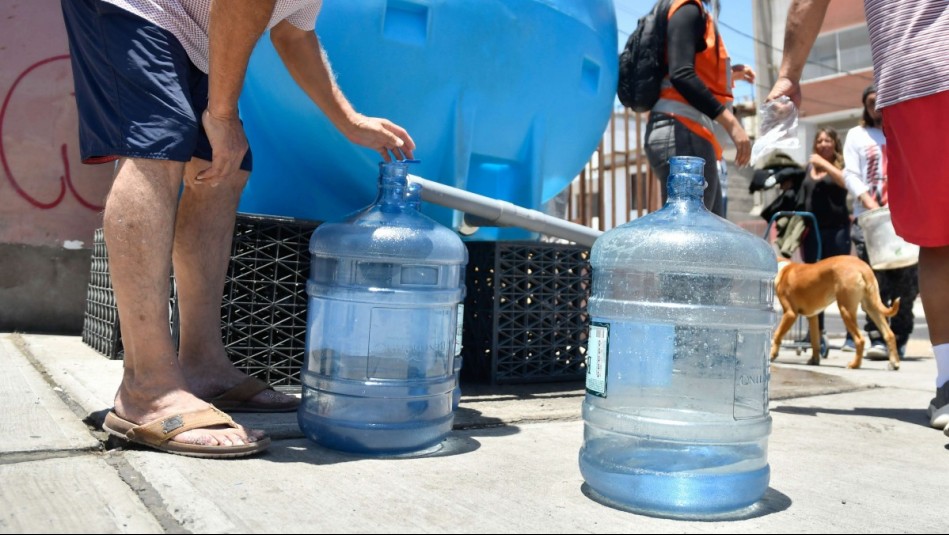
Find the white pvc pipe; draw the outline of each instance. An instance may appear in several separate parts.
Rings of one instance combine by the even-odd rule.
[[[476,194],[457,188],[409,174],[407,180],[422,185],[421,198],[426,201],[476,216],[496,226],[516,226],[532,231],[572,241],[580,245],[591,247],[602,231],[560,219],[540,212],[515,205],[511,203]]]

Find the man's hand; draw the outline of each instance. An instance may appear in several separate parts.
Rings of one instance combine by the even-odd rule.
[[[346,137],[352,142],[373,149],[381,154],[385,162],[391,162],[393,158],[390,153],[398,160],[414,158],[413,152],[416,147],[414,142],[406,130],[384,118],[367,117],[357,113],[350,121],[350,126],[345,130]]]
[[[241,121],[236,114],[231,116],[216,117],[206,109],[202,116],[203,125],[212,148],[212,159],[210,167],[199,172],[195,180],[200,183],[210,184],[212,186],[218,185],[220,180],[234,175],[239,169],[242,161],[249,147]]]
[[[799,82],[794,82],[786,77],[780,77],[775,83],[771,91],[767,97],[766,102],[776,99],[782,96],[787,96],[794,104],[797,109],[800,109],[801,99],[801,90]]]

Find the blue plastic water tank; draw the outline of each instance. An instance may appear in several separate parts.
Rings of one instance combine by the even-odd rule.
[[[452,428],[452,396],[456,385],[453,365],[457,336],[457,320],[466,289],[463,280],[468,251],[456,233],[410,207],[405,198],[407,163],[381,164],[378,202],[341,221],[322,224],[314,232],[310,241],[311,271],[307,286],[308,310],[305,362],[301,375],[303,402],[298,412],[298,422],[307,437],[329,448],[365,454],[397,454],[425,449],[441,442]]]
[[[611,114],[617,82],[617,32],[613,0],[451,0],[360,0],[358,2],[325,2],[316,27],[341,88],[358,111],[370,116],[386,117],[406,128],[419,146],[415,155],[424,162],[412,172],[425,178],[537,210],[575,177],[597,146]],[[291,80],[267,37],[261,40],[251,59],[240,107],[254,154],[254,170],[239,207],[241,211],[326,221],[334,220],[369,203],[375,195],[374,173],[379,154],[349,143]],[[521,229],[482,229],[472,239],[524,239],[532,235]],[[457,227],[461,217],[445,207],[425,206],[426,213],[445,226]]]

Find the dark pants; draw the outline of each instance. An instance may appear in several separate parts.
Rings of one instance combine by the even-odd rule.
[[[714,148],[710,142],[695,134],[681,123],[670,116],[660,113],[652,113],[647,124],[644,150],[661,186],[662,202],[667,200],[667,181],[670,170],[669,159],[674,156],[691,156],[700,157],[705,160],[704,173],[707,185],[704,194],[704,204],[714,214],[724,217],[725,211],[722,191],[719,179],[719,167]]]
[[[919,293],[918,276],[918,265],[886,270],[874,270],[880,289],[881,300],[889,307],[896,298],[900,298],[900,308],[897,314],[889,320],[890,326],[896,338],[896,346],[902,346],[907,342],[914,328],[914,320],[913,305]],[[862,229],[855,223],[852,230],[853,244],[856,250],[857,256],[869,264],[869,259]],[[871,342],[883,342],[882,333],[867,315],[864,328],[869,334]]]

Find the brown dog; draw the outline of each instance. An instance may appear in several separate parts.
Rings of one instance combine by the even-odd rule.
[[[865,311],[880,329],[888,348],[890,369],[898,370],[900,363],[893,333],[888,324],[887,318],[894,316],[899,310],[899,298],[895,300],[890,308],[886,308],[880,297],[878,283],[870,266],[856,256],[843,255],[827,258],[812,264],[794,263],[779,257],[779,271],[775,280],[776,295],[783,308],[784,312],[773,338],[771,354],[771,362],[777,358],[782,339],[799,315],[807,317],[809,322],[812,357],[807,363],[813,365],[820,365],[820,333],[817,315],[836,300],[845,326],[855,342],[856,356],[846,367],[853,369],[860,368],[864,352],[865,340],[857,324],[858,305],[862,305]]]

